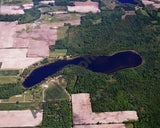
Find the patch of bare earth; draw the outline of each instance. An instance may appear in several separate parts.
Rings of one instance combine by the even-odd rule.
[[[124,111],[110,112],[106,112],[96,113],[92,112],[91,104],[90,99],[90,95],[85,93],[81,93],[83,94],[73,94],[72,97],[73,115],[74,124],[97,124],[98,122],[103,124],[118,123],[122,124],[124,121],[137,120],[138,120],[137,112],[135,111]]]
[[[160,8],[160,0],[151,0],[153,1],[147,0],[142,0],[143,4],[147,6],[148,5],[153,5],[153,7],[158,8]]]
[[[90,0],[86,1],[88,2],[74,2],[75,6],[68,6],[68,11],[73,12],[78,12],[82,13],[93,12],[93,13],[100,12],[99,7],[99,3],[97,2],[93,2]]]
[[[35,114],[37,115],[32,115],[34,114],[30,111],[32,110],[17,110],[13,111],[0,111],[0,127],[33,127],[39,125],[41,123],[43,116],[43,112],[42,110],[37,113]]]
[[[11,6],[7,5],[3,5],[2,7],[1,5],[0,14],[6,14],[10,15],[19,14],[24,14],[24,12],[23,8],[19,7],[21,6],[13,5]]]

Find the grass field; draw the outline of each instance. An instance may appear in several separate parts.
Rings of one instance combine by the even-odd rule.
[[[124,126],[126,126],[126,128],[133,128],[133,124],[132,123],[128,123]]]
[[[67,49],[55,49],[55,51],[51,51],[50,49],[50,53],[49,57],[54,57],[65,56],[67,52]]]
[[[0,76],[17,76],[19,74],[19,70],[0,70]]]
[[[0,84],[4,84],[13,83],[17,83],[18,78],[14,76],[12,77],[13,76],[9,77],[11,76],[0,76]]]
[[[61,86],[54,84],[56,85],[51,85],[45,92],[45,101],[51,101],[61,99],[68,99],[69,98],[65,91],[64,90]]]
[[[58,30],[57,34],[58,38],[57,36],[58,40],[63,39],[68,36],[67,35],[68,26],[63,26],[65,27],[59,27]]]
[[[34,108],[37,109],[41,109],[41,105],[37,103],[21,103],[15,104],[17,103],[1,103],[0,106],[0,110],[25,110]]]
[[[32,2],[32,0],[13,0],[9,2],[7,1],[9,0],[4,0],[4,4],[14,5],[18,5],[19,6],[23,4],[31,4]]]

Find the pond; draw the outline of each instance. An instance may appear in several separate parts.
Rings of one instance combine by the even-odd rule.
[[[121,3],[128,3],[136,5],[138,3],[134,2],[134,0],[117,0]]]
[[[45,79],[47,77],[54,74],[59,71],[63,68],[68,65],[78,65],[90,70],[94,72],[104,73],[108,74],[127,68],[136,67],[142,63],[142,58],[136,53],[132,51],[123,51],[125,52],[120,52],[115,54],[111,56],[83,56],[79,57],[69,60],[59,60],[55,62],[38,68],[33,71],[26,79],[23,83],[23,86],[27,88],[31,87],[38,83],[39,83]]]

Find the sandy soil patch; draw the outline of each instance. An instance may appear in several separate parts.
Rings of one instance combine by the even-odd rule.
[[[96,124],[97,122],[104,123],[121,123],[125,121],[134,120],[138,120],[137,112],[135,111],[124,111],[110,112],[106,112],[96,113],[92,112],[91,104],[89,94],[83,93],[81,94],[73,94],[72,97],[73,115],[74,119],[74,124]]]
[[[31,127],[36,126],[40,124],[42,120],[43,116],[43,112],[42,109],[40,113],[39,111],[36,115],[36,119],[33,115],[31,111],[32,110],[22,110],[20,111],[0,111],[0,127],[28,127],[26,126]]]
[[[125,124],[104,124],[102,125],[75,125],[74,128],[125,128]]]
[[[14,5],[10,6],[6,5],[2,5],[4,6],[1,6],[0,13],[3,14],[7,14],[11,15],[18,14],[24,14],[23,8],[22,8],[19,6]]]
[[[88,2],[74,2],[75,6],[68,6],[68,11],[73,12],[78,12],[82,13],[93,12],[93,13],[100,12],[99,7],[99,3],[97,2],[93,2],[90,0],[86,1]]]

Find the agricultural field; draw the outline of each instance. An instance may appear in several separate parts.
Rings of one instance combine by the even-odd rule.
[[[42,15],[40,21],[42,20],[44,23],[44,21],[48,23],[59,22],[71,21],[81,19],[79,18],[83,15],[77,14],[72,13],[74,14],[70,13],[63,12],[65,13],[62,12],[62,14],[59,10],[59,12],[50,12],[47,14]]]
[[[31,127],[39,125],[41,123],[43,116],[43,112],[42,110],[37,113],[35,114],[37,115],[33,115],[32,111],[30,110],[13,110],[15,111],[11,110],[13,111],[0,111],[0,116],[1,118],[0,123],[0,127],[18,127],[33,126]]]
[[[37,110],[42,109],[42,106],[40,106],[40,103],[31,103],[25,102],[27,103],[1,103],[0,108],[1,112],[3,110],[23,110],[34,109],[32,108],[37,109],[39,109]]]
[[[97,2],[93,2],[90,0],[86,1],[88,2],[74,2],[75,6],[68,6],[68,11],[70,12],[74,12],[85,13],[90,12],[95,13],[100,12],[99,7],[99,3]]]
[[[60,58],[66,55],[67,51],[67,49],[55,49],[54,51],[50,50],[50,56],[48,57],[52,58],[55,57],[59,58],[60,56]]]
[[[0,70],[0,76],[17,76],[19,74],[19,70]]]
[[[18,81],[18,76],[20,72],[18,71],[20,70],[2,70],[1,68],[0,73],[0,84],[6,84],[13,83],[17,83]]]
[[[25,4],[32,4],[33,3],[32,0],[14,0],[10,1],[6,0],[3,0],[3,4],[12,5],[18,5],[19,6]]]
[[[47,85],[49,86],[45,91],[45,99],[44,97],[45,101],[47,101],[60,100],[64,99],[62,100],[69,99],[69,97],[65,90],[66,89],[62,87],[64,86],[61,84],[66,84],[65,81],[62,83],[62,82],[58,84],[57,82],[59,81],[55,82],[57,81],[53,82],[51,82]]]
[[[74,124],[97,124],[97,122],[105,124],[115,123],[119,123],[120,124],[127,121],[134,121],[138,120],[138,116],[136,111],[126,111],[110,112],[106,112],[96,113],[92,112],[92,109],[90,99],[90,95],[86,93],[82,93],[78,94],[72,94],[72,100],[73,112],[73,116]]]
[[[8,77],[4,76],[0,76],[0,83],[3,84],[13,83],[17,83],[18,79],[17,81],[18,77],[10,76],[12,77],[8,76],[10,77],[6,76]]]
[[[65,27],[59,27],[57,33],[57,38],[58,40],[63,39],[66,37],[67,37],[67,31],[69,27],[67,26],[63,26]]]

